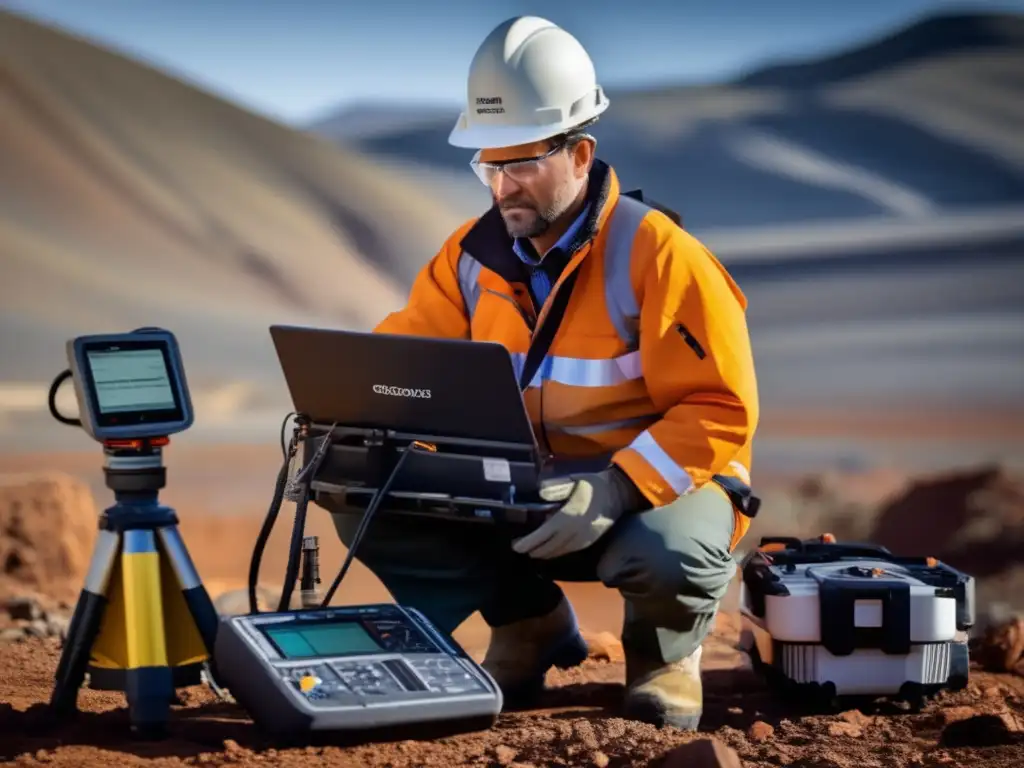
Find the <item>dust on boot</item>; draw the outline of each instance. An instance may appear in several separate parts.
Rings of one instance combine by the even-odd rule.
[[[668,725],[682,730],[697,731],[702,713],[703,696],[700,666],[703,647],[699,646],[691,655],[679,661],[667,664],[655,663],[627,652],[627,686],[624,707],[626,717],[660,726]]]
[[[506,706],[523,706],[531,704],[543,690],[546,672],[553,666],[564,669],[580,665],[587,659],[587,645],[580,633],[574,612],[569,602],[564,597],[555,609],[544,615],[493,628],[490,643],[482,665],[498,684],[502,691]]]

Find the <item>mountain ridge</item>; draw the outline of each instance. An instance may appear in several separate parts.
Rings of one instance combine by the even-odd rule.
[[[769,63],[754,68],[748,73],[731,80],[731,84],[755,86],[810,87],[825,85],[869,74],[883,68],[899,65],[926,58],[979,48],[992,49],[1000,48],[1019,49],[1024,45],[1024,13],[993,12],[987,13],[948,12],[928,15],[885,34],[832,54],[788,62]]]
[[[872,221],[939,221],[943,215],[1024,205],[1024,79],[1018,73],[1024,71],[1024,14],[936,14],[827,56],[761,67],[728,82],[610,92],[611,108],[594,127],[598,155],[614,167],[625,186],[638,189],[682,214],[688,229],[707,237],[741,228],[790,227]],[[473,214],[489,203],[486,195],[466,172],[466,153],[446,143],[458,110],[408,113],[403,124],[393,111],[374,133],[370,108],[352,108],[310,130],[400,167],[445,174],[450,184],[465,190],[461,210]],[[346,120],[359,128],[349,135]]]
[[[733,86],[814,87],[865,74],[883,67],[897,65],[911,60],[978,47],[999,47],[1018,48],[1024,45],[1024,13],[1000,12],[940,12],[921,16],[882,34],[873,35],[842,47],[831,53],[796,57],[790,60],[774,57],[767,61],[751,65],[735,76],[682,83],[669,82],[606,88],[610,101],[629,96],[663,94],[681,91],[712,91]],[[424,102],[408,107],[386,100],[361,99],[334,110],[328,109],[308,122],[307,128],[316,132],[331,132],[332,124],[345,119],[353,121],[353,132],[343,134],[355,138],[366,135],[374,115],[382,113],[396,124],[420,122],[441,115],[454,121],[458,114],[459,104],[440,100]]]

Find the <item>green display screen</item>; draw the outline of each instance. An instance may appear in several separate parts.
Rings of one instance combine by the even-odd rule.
[[[324,656],[373,653],[383,649],[360,623],[350,621],[331,623],[325,623],[302,626],[267,627],[263,630],[283,656],[288,659],[297,659]]]

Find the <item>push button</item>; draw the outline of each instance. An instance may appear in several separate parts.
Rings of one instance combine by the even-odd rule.
[[[302,693],[308,695],[314,692],[320,686],[322,682],[321,678],[311,674],[306,674],[301,677],[299,681],[299,688]]]

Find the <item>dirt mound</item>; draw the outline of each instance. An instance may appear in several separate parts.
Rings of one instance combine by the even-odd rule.
[[[785,535],[808,537],[831,531],[839,540],[875,542],[903,556],[934,556],[976,578],[978,630],[1002,623],[1024,612],[1024,478],[998,466],[984,466],[939,474],[911,477],[891,469],[854,473],[832,472],[804,476],[766,492],[762,513],[756,518],[741,548],[754,546],[762,535]]]
[[[933,556],[976,577],[980,627],[1002,622],[1024,610],[1024,479],[996,466],[992,466],[918,479],[882,507],[875,520],[869,539],[901,554]]]
[[[979,661],[985,668],[995,672],[1012,672],[1024,677],[1024,618],[1016,618],[1001,625],[990,627],[979,641],[975,652]]]
[[[68,474],[0,476],[0,599],[35,595],[47,602],[75,600],[87,570],[97,531],[97,510],[90,488],[84,483]]]
[[[895,551],[910,551],[937,557],[980,578],[997,574],[1024,562],[1024,479],[1012,475],[999,467],[987,467],[917,480],[905,492],[882,509],[876,521],[871,539]]]
[[[842,540],[868,540],[879,509],[905,490],[908,483],[907,474],[889,468],[859,472],[832,471],[805,475],[780,483],[764,492],[763,511],[754,520],[741,548],[753,547],[763,535],[808,537],[830,532]]]
[[[241,709],[219,701],[204,687],[182,689],[181,704],[174,708],[171,739],[143,744],[129,738],[122,694],[83,689],[79,698],[81,717],[53,729],[39,727],[60,648],[56,641],[34,639],[0,648],[0,758],[18,765],[129,766],[237,765],[406,767],[505,766],[728,766],[732,749],[746,766],[820,766],[824,768],[903,768],[909,766],[970,765],[979,768],[1016,768],[1024,751],[1024,678],[975,671],[969,690],[940,697],[918,713],[890,705],[829,715],[786,709],[751,672],[713,669],[705,673],[706,711],[700,735],[655,728],[622,718],[618,711],[624,673],[622,663],[590,661],[578,669],[549,674],[550,688],[539,710],[504,713],[492,730],[427,741],[407,741],[342,748],[328,745],[285,748],[262,739]],[[686,754],[672,754],[685,745]]]

